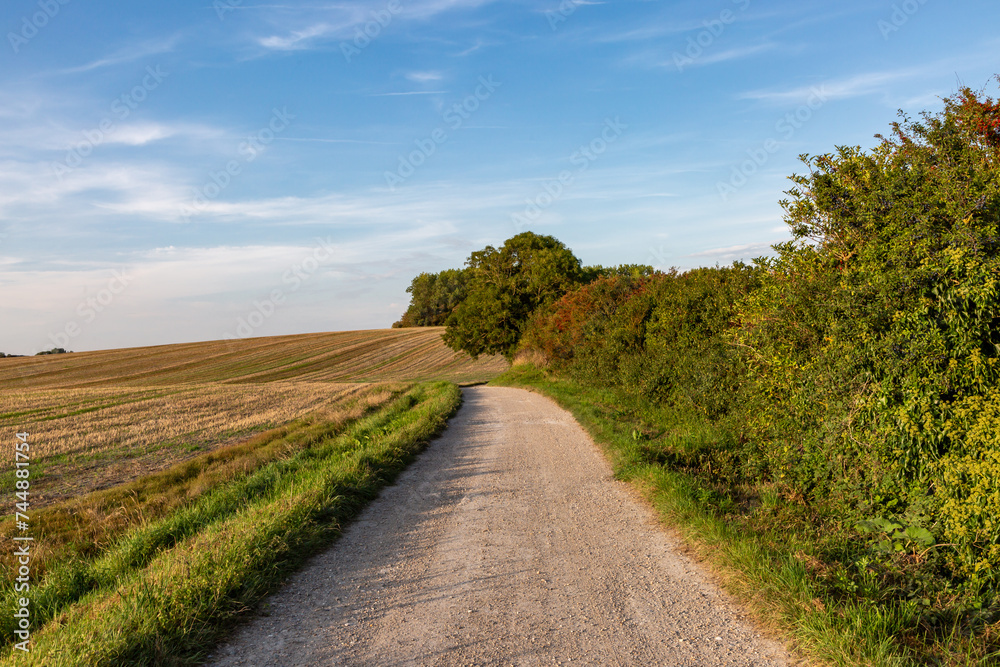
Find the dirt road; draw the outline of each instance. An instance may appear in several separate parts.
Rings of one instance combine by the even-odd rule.
[[[697,565],[680,553],[676,541],[656,528],[651,511],[633,498],[623,483],[614,480],[602,454],[570,415],[542,396],[516,389],[479,387],[465,389],[465,403],[443,436],[362,514],[333,548],[316,558],[269,602],[267,614],[248,623],[214,653],[214,665],[692,665],[789,665],[783,649],[755,633]]]

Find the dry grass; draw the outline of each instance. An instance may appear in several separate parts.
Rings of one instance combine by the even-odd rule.
[[[483,357],[477,360],[447,348],[441,340],[442,327],[427,327],[313,334],[185,344],[21,358],[0,358],[0,384],[9,389],[74,388],[112,386],[152,387],[211,382],[240,383],[263,383],[287,380],[315,382],[402,381],[448,380],[462,385],[488,381],[507,368],[507,362],[499,357]]]
[[[519,350],[515,355],[512,361],[512,366],[533,366],[543,368],[548,366],[549,360],[543,352],[535,349]]]
[[[416,328],[313,334],[160,346],[0,360],[0,431],[31,433],[33,459],[32,506],[36,508],[134,480],[221,447],[225,447],[308,414],[338,409],[342,399],[362,389],[343,383],[446,380],[458,383],[484,382],[507,368],[503,358],[472,359],[447,348],[441,340],[442,328]],[[13,462],[0,466],[0,488],[13,488]]]

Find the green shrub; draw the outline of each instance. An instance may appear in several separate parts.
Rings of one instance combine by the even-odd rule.
[[[931,468],[936,481],[935,496],[939,507],[940,541],[956,545],[956,569],[962,574],[976,580],[994,578],[1000,565],[1000,395],[987,397],[976,396],[966,400],[954,409],[954,422],[948,425],[956,441],[961,443],[935,462]]]

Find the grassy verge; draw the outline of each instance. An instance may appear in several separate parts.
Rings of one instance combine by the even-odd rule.
[[[396,383],[363,387],[335,400],[335,410],[306,415],[249,438],[244,442],[210,451],[156,473],[146,474],[130,482],[104,490],[93,492],[32,512],[32,525],[39,544],[32,563],[36,577],[42,577],[50,565],[72,558],[92,558],[130,529],[163,517],[193,502],[210,490],[248,475],[267,463],[289,457],[337,434],[350,423],[408,390],[412,385]],[[9,572],[13,566],[14,541],[0,541],[0,564]],[[0,535],[14,534],[14,516],[0,521]],[[44,466],[54,457],[44,457],[34,467],[34,474],[44,479]],[[0,589],[0,599],[6,600],[10,593],[8,581]]]
[[[836,555],[861,553],[865,545],[844,545],[846,527],[838,525],[836,516],[816,516],[823,509],[806,507],[767,488],[726,488],[714,482],[711,472],[699,464],[708,448],[726,447],[726,435],[702,418],[603,389],[584,386],[526,365],[515,367],[491,383],[532,389],[547,395],[569,410],[604,448],[618,476],[642,490],[665,523],[675,528],[720,576],[727,589],[746,604],[760,623],[789,638],[796,651],[813,661],[824,664],[893,667],[918,664],[949,665],[1000,664],[996,626],[969,626],[967,611],[944,590],[940,599],[929,600],[895,585],[891,573],[871,568],[849,573]]]
[[[33,634],[34,646],[29,656],[12,656],[9,644],[1,664],[90,665],[196,664],[230,623],[274,589],[309,556],[339,535],[343,522],[349,520],[389,482],[444,425],[461,401],[458,387],[444,382],[418,385],[365,416],[288,457],[266,463],[252,473],[218,485],[175,512],[127,531],[95,559],[70,559],[53,568],[33,593],[36,628],[42,617],[53,619]]]

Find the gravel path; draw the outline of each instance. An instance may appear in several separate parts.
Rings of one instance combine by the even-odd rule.
[[[315,558],[269,601],[265,615],[253,619],[216,650],[213,665],[691,665],[789,665],[791,661],[779,645],[758,635],[697,564],[681,553],[677,541],[657,528],[651,511],[631,495],[625,484],[615,481],[602,454],[572,416],[541,395],[509,388],[475,387],[464,390],[464,404],[443,435],[371,505],[332,548]]]

